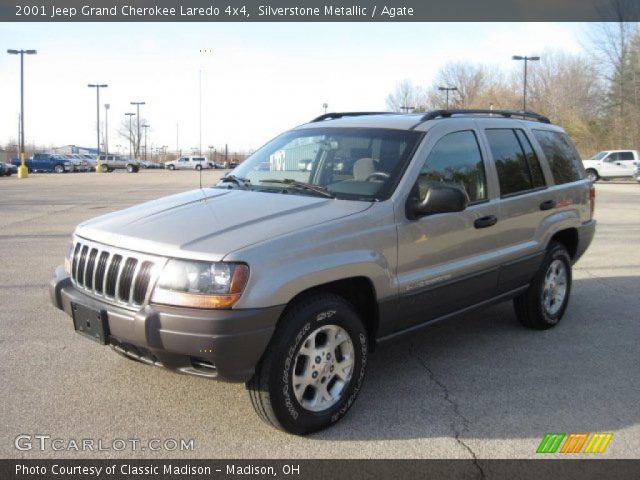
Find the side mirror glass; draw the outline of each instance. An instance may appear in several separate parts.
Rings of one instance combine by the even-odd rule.
[[[466,192],[460,187],[456,185],[438,182],[434,182],[429,184],[426,194],[423,200],[414,200],[408,199],[406,212],[409,219],[414,220],[424,216],[443,213],[449,213],[463,211],[467,206],[469,202],[469,198]]]

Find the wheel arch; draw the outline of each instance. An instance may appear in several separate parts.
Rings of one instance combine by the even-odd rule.
[[[278,322],[282,320],[289,310],[299,303],[317,294],[326,293],[330,293],[339,296],[351,304],[359,315],[368,334],[370,348],[374,347],[379,325],[379,319],[380,315],[376,292],[373,281],[367,277],[363,276],[355,276],[332,281],[307,288],[301,291],[294,296],[287,305],[282,313]]]

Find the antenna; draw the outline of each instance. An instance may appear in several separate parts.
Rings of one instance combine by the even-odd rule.
[[[202,164],[199,169],[199,188],[202,189]]]

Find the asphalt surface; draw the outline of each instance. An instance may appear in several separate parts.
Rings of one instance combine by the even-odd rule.
[[[199,186],[196,172],[143,171],[139,174],[36,174],[23,181],[13,177],[0,179],[0,458],[206,457],[233,458],[531,458],[545,432],[610,432],[614,434],[603,458],[640,458],[640,185],[622,182],[597,183],[596,216],[600,224],[593,245],[575,268],[573,290],[567,314],[557,328],[542,332],[527,331],[518,324],[510,302],[431,326],[418,334],[381,348],[371,355],[367,379],[358,401],[344,420],[329,430],[303,438],[279,432],[262,423],[253,412],[244,385],[220,383],[177,374],[131,361],[74,333],[71,320],[49,303],[47,284],[54,268],[61,264],[74,226],[83,220],[147,200]],[[111,450],[75,452],[70,440],[101,439],[105,448],[120,439],[172,439],[194,439],[193,451]],[[61,439],[63,451],[39,450],[35,440],[31,451],[16,450],[14,440],[19,434],[42,434]],[[204,172],[203,185],[212,184],[221,172]]]

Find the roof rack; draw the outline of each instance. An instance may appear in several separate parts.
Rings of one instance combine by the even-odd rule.
[[[454,110],[440,110],[430,111],[421,117],[421,121],[426,121],[438,118],[449,118],[454,115],[475,114],[496,115],[506,117],[506,118],[517,117],[527,118],[536,120],[542,123],[550,124],[551,122],[548,117],[542,115],[534,112],[528,111],[497,110],[485,109],[456,109]]]
[[[310,123],[319,122],[329,119],[336,119],[344,117],[359,116],[371,115],[398,114],[395,112],[335,112],[333,113],[327,113],[317,117],[313,119]]]

